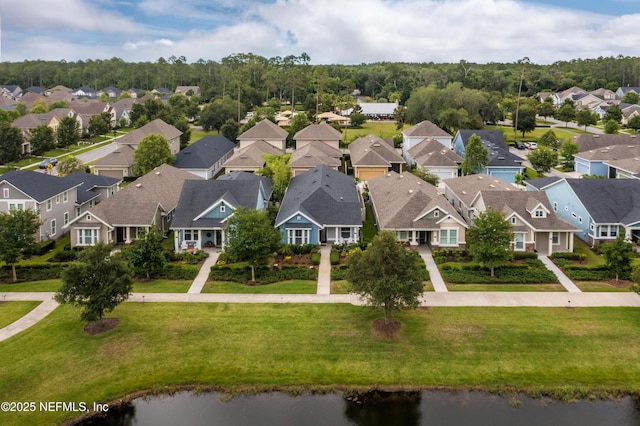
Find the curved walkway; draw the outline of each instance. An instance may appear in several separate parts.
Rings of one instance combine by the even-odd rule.
[[[215,265],[218,259],[220,253],[219,253],[218,249],[204,249],[209,255],[205,260],[192,284],[189,289],[187,293],[193,294],[197,294],[201,292],[208,279],[211,269],[211,267]]]
[[[44,318],[56,308],[58,304],[53,298],[53,293],[47,293],[10,293],[5,296],[5,300],[9,301],[28,300],[42,300],[42,302],[35,308],[24,316],[0,330],[0,341],[3,341],[17,334],[30,327]]]

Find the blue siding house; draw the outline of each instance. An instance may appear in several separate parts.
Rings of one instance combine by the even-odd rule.
[[[497,130],[493,131],[485,130],[459,130],[453,140],[454,151],[461,157],[465,159],[465,151],[470,137],[475,134],[481,138],[483,146],[487,149],[489,160],[487,167],[477,172],[503,179],[510,183],[515,183],[516,174],[523,173],[522,158],[515,155],[510,152],[502,132]]]
[[[615,239],[621,231],[626,237],[635,241],[640,237],[640,181],[633,179],[559,179],[548,180],[541,186],[534,179],[528,183],[528,189],[536,189],[545,191],[555,212],[570,223],[581,230],[575,234],[592,246]]]
[[[201,249],[207,247],[224,247],[226,221],[240,205],[252,209],[263,210],[267,207],[268,200],[263,182],[263,177],[256,176],[256,179],[244,180],[191,180],[185,181],[170,229],[174,230],[174,245],[176,251]]]
[[[290,183],[285,194],[274,225],[280,229],[282,236],[282,242],[288,244],[310,244],[355,242],[359,241],[362,224],[363,207],[355,183],[354,179],[325,165],[321,164],[293,178]]]

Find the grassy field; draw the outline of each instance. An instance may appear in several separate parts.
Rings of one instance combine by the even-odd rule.
[[[32,310],[42,302],[36,301],[13,301],[9,302],[0,302],[0,328],[3,328],[17,320]]]
[[[526,133],[524,137],[522,137],[522,132],[518,132],[516,136],[514,136],[513,128],[506,126],[496,126],[488,125],[483,129],[488,130],[502,130],[505,135],[506,143],[512,143],[517,140],[522,141],[534,141],[548,131],[553,130],[558,139],[570,139],[578,134],[585,132],[577,129],[567,128],[560,128],[538,127],[533,131]]]
[[[346,143],[349,143],[358,138],[372,134],[384,139],[385,138],[393,138],[394,135],[401,133],[401,130],[396,130],[396,122],[382,121],[368,121],[360,128],[347,128],[343,133],[343,138]],[[408,128],[409,126],[405,124],[404,128]]]
[[[132,292],[149,293],[186,293],[192,284],[192,280],[173,280],[159,279],[155,280],[142,282],[134,282]]]
[[[203,288],[202,293],[231,293],[254,294],[315,294],[317,290],[317,282],[309,280],[290,280],[263,285],[252,286],[234,282],[219,281],[209,282]]]
[[[57,291],[60,287],[63,282],[59,279],[50,279],[52,280],[47,280],[27,282],[15,283],[0,284],[0,292],[53,292]]]
[[[608,282],[596,281],[573,281],[579,289],[584,292],[630,292],[634,290],[630,286],[617,286],[613,285]]]
[[[85,335],[77,308],[62,306],[30,329],[0,344],[1,374],[0,395],[4,401],[46,401],[107,402],[139,390],[159,390],[182,384],[210,386],[231,390],[289,388],[401,387],[424,388],[430,387],[473,388],[489,390],[524,390],[533,393],[546,390],[558,396],[575,396],[582,392],[637,392],[640,386],[640,310],[633,308],[433,308],[398,314],[403,326],[396,338],[381,337],[372,332],[371,322],[382,315],[380,311],[350,305],[278,304],[274,305],[150,303],[125,303],[112,312],[121,322],[115,330],[96,336]],[[73,413],[3,413],[2,423],[16,425],[48,424],[70,418]]]

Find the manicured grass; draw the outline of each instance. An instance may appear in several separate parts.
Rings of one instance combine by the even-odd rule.
[[[206,132],[202,130],[194,130],[192,127],[191,132],[190,139],[190,143],[197,141],[203,137],[207,135],[211,135],[213,136],[218,135],[218,132],[214,130],[207,132]]]
[[[377,233],[377,230],[372,212],[370,203],[365,204],[366,212],[365,220],[363,224],[362,231],[362,236],[364,241],[370,242]]]
[[[315,294],[317,291],[317,281],[305,280],[291,280],[268,284],[252,286],[234,282],[218,281],[209,282],[203,287],[202,293],[231,293],[254,294]]]
[[[598,281],[574,281],[577,287],[584,292],[631,292],[634,290],[629,286],[617,286],[613,285],[608,282]]]
[[[562,285],[558,284],[477,284],[452,284],[446,283],[448,291],[485,291],[490,292],[494,291],[503,292],[565,292],[566,290]]]
[[[574,237],[574,252],[586,255],[587,264],[593,267],[600,266],[604,266],[605,262],[602,256],[594,253],[587,244],[578,237]]]
[[[372,321],[381,317],[381,311],[352,305],[280,304],[124,303],[109,315],[121,319],[117,328],[104,334],[91,336],[84,333],[77,308],[62,306],[28,330],[0,343],[1,372],[0,395],[4,401],[69,401],[108,402],[138,390],[160,389],[180,384],[217,386],[226,389],[260,389],[314,387],[327,389],[374,386],[476,388],[491,390],[521,389],[532,392],[547,390],[557,394],[575,395],[578,391],[609,392],[637,392],[640,386],[640,310],[633,308],[433,308],[400,313],[396,317],[404,324],[395,339],[382,337],[372,332]],[[3,413],[3,424],[30,425],[57,422],[73,417],[75,413],[55,412]]]
[[[351,286],[349,282],[345,280],[335,280],[331,281],[331,286],[330,293],[333,294],[347,294],[351,291]]]
[[[57,292],[61,285],[62,285],[62,281],[59,279],[53,279],[49,280],[35,281],[30,282],[10,283],[0,283],[0,292]]]
[[[158,279],[160,280],[155,280],[143,282],[142,281],[134,282],[132,292],[149,293],[186,293],[193,282],[189,280],[174,280]]]
[[[25,260],[20,261],[19,264],[24,265],[29,265],[45,263],[46,262],[57,254],[63,251],[65,246],[70,244],[70,235],[66,235],[66,236],[56,242],[54,248],[48,252],[40,256],[35,257]]]
[[[391,121],[369,121],[364,123],[361,128],[346,128],[346,138],[345,135],[345,131],[342,132],[344,140],[347,144],[358,138],[372,134],[384,139],[387,138],[393,138],[394,135],[402,133],[401,130],[396,130],[396,123]],[[406,125],[402,129],[410,127]]]
[[[553,130],[558,139],[570,139],[577,134],[586,132],[581,130],[570,128],[563,128],[537,127],[534,131],[526,133],[524,137],[522,137],[522,132],[517,132],[517,135],[514,137],[513,127],[505,126],[496,126],[488,125],[483,129],[490,130],[502,130],[505,134],[505,138],[508,144],[513,144],[516,140],[523,141],[534,141],[548,131]]]
[[[0,328],[3,328],[17,320],[32,310],[42,302],[36,301],[12,301],[8,302],[0,302]]]

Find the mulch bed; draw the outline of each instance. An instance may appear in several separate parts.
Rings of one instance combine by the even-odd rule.
[[[119,322],[119,318],[103,318],[103,319],[95,321],[90,322],[84,326],[84,332],[90,335],[95,335],[109,331],[113,329],[117,326]]]
[[[384,318],[380,318],[375,320],[373,324],[374,334],[383,337],[387,338],[391,338],[395,337],[396,333],[401,329],[401,324],[398,320],[392,319],[390,321],[387,325]]]

